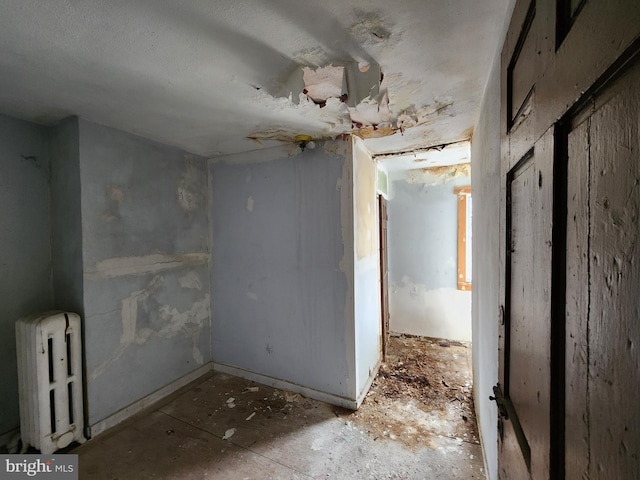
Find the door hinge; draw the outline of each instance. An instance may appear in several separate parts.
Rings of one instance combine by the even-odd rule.
[[[494,396],[490,396],[489,399],[496,402],[499,411],[499,415],[503,418],[508,420],[509,418],[506,405],[506,401],[500,387],[498,382],[493,388]]]

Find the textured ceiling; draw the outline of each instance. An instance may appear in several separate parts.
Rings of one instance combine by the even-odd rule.
[[[355,130],[366,139],[366,144],[373,153],[404,151],[468,139],[477,117],[481,97],[512,0],[339,0],[305,1],[298,0],[186,1],[136,0],[3,0],[0,4],[0,113],[49,125],[71,114],[210,157],[259,149],[295,139],[295,134],[307,134],[317,139],[330,138]],[[369,98],[352,107],[333,96],[321,107],[297,88],[286,90],[303,67],[359,65],[379,66],[384,78]],[[360,126],[353,118],[371,118]]]

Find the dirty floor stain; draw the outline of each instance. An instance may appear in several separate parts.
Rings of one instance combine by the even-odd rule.
[[[234,479],[485,479],[471,401],[470,350],[467,346],[433,339],[392,337],[388,364],[384,366],[361,408],[353,412],[292,393],[256,384],[247,380],[218,373],[207,375],[190,387],[174,395],[164,403],[136,417],[78,448],[73,452],[79,454],[80,478],[119,480],[152,478],[179,479],[221,478]]]

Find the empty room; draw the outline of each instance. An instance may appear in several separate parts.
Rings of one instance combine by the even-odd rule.
[[[640,353],[640,261],[640,3],[633,0],[338,1],[4,0],[0,12],[0,478],[28,478],[28,462],[82,479],[308,478],[631,479],[640,477]]]

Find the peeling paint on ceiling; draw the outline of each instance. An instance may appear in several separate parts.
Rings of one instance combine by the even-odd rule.
[[[265,0],[225,1],[193,0],[178,2],[152,0],[47,2],[39,0],[6,0],[0,4],[0,41],[4,47],[0,62],[0,113],[44,124],[52,124],[71,114],[206,156],[230,155],[289,142],[298,134],[309,134],[315,139],[333,138],[352,131],[361,136],[373,154],[410,150],[468,139],[479,109],[479,104],[512,0],[455,0],[448,2],[362,0],[310,2],[294,0]],[[303,84],[303,71],[317,73],[326,67],[343,68],[345,84],[337,97],[337,74],[331,84],[336,90],[320,91]],[[358,80],[349,84],[350,72],[359,72]],[[300,75],[295,86],[289,80]]]
[[[436,146],[405,152],[383,155],[378,155],[374,157],[377,163],[387,172],[392,173],[394,172],[420,170],[435,175],[449,172],[453,169],[460,165],[470,165],[470,143],[466,141],[449,144]],[[464,170],[465,167],[460,167]]]

